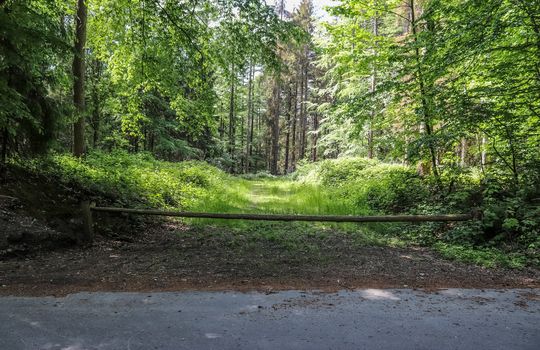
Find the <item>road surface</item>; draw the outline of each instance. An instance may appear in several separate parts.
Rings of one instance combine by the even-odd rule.
[[[52,349],[74,350],[89,349],[172,349],[387,349],[492,349],[540,349],[540,289],[502,290],[472,290],[452,289],[436,291],[367,289],[334,293],[291,291],[272,293],[203,292],[161,293],[79,293],[60,298],[46,297],[34,298],[0,297],[0,350]]]

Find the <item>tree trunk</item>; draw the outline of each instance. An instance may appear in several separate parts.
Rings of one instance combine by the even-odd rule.
[[[250,171],[250,167],[251,147],[253,137],[253,95],[252,97],[253,91],[253,66],[250,62],[249,70],[248,87],[247,113],[247,133],[246,138],[245,161],[245,167],[244,172],[247,173]]]
[[[286,131],[285,150],[285,154],[284,173],[288,173],[289,171],[289,163],[290,141],[290,137],[292,106],[292,91],[290,84],[288,85],[287,94],[287,108],[286,117],[287,115],[286,124]]]
[[[272,83],[272,95],[271,99],[270,106],[271,107],[269,116],[271,124],[271,137],[270,144],[271,142],[270,158],[270,162],[269,167],[271,174],[275,175],[279,174],[278,164],[279,160],[279,130],[280,98],[280,88],[279,77],[274,77]]]
[[[228,134],[229,140],[229,154],[233,162],[230,169],[233,173],[235,169],[234,161],[235,143],[235,115],[234,117],[235,108],[234,104],[235,100],[235,84],[233,74],[234,76],[234,66],[232,66],[231,73],[230,89],[229,112],[229,130]]]
[[[219,130],[220,141],[224,141],[225,127],[224,119],[222,113],[225,111],[221,110],[220,117],[219,128],[218,132]]]
[[[318,158],[317,152],[318,132],[319,125],[318,114],[314,112],[313,117],[313,122],[312,151],[312,161],[315,162],[317,161],[317,156]]]
[[[487,143],[485,135],[483,135],[481,141],[481,167],[484,172],[486,164],[487,163],[486,144]]]
[[[463,168],[467,166],[467,159],[468,145],[466,137],[461,139],[460,156],[460,166]]]
[[[253,100],[254,96],[254,90],[252,93],[252,109],[251,116],[250,135],[249,146],[248,155],[250,162],[252,157],[253,153],[254,127],[255,121],[255,108]],[[258,110],[257,115],[257,121],[259,121],[259,112]]]
[[[294,104],[294,109],[292,121],[292,127],[291,136],[292,134],[291,149],[292,153],[291,154],[291,171],[294,171],[296,168],[296,160],[297,162],[296,153],[297,128],[298,106],[298,81],[297,79],[295,83]]]
[[[86,5],[84,0],[78,0],[77,14],[76,19],[75,52],[73,63],[73,75],[74,79],[73,90],[73,99],[77,118],[74,127],[73,152],[75,156],[79,157],[85,154],[85,95],[84,91],[85,69],[85,52],[87,13]]]
[[[308,90],[308,67],[307,62],[302,65],[302,70],[303,74],[302,75],[302,105],[301,112],[302,110],[301,119],[301,131],[300,129],[301,134],[300,138],[301,142],[300,147],[300,153],[299,158],[304,159],[307,146],[307,137],[306,139],[307,131],[307,112]],[[305,60],[307,61],[307,56]]]
[[[410,0],[411,18],[411,28],[415,45],[415,58],[417,69],[417,77],[420,93],[420,97],[422,106],[423,120],[425,131],[429,138],[428,148],[430,152],[433,175],[434,175],[438,183],[440,183],[440,179],[437,164],[437,160],[436,151],[431,138],[433,131],[431,123],[431,119],[423,74],[420,57],[421,55],[418,45],[418,38],[416,25],[416,21],[414,0]]]
[[[374,157],[374,143],[373,124],[375,119],[376,113],[376,106],[374,102],[370,114],[370,118],[368,126],[368,158],[371,159]],[[376,91],[377,73],[376,66],[374,63],[372,69],[372,74],[370,88],[370,92],[373,98]],[[378,20],[377,13],[375,13],[375,17],[373,19],[373,34],[375,37],[378,36]],[[373,52],[374,56],[378,55],[377,54],[377,50],[374,46]]]

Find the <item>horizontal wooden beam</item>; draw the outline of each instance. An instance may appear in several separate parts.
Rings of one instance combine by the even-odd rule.
[[[91,207],[92,211],[100,212],[123,213],[143,215],[150,215],[193,218],[222,219],[245,220],[278,221],[298,221],[321,222],[435,222],[458,221],[465,221],[473,219],[473,214],[423,215],[395,215],[373,216],[324,215],[293,215],[271,214],[224,213],[188,212],[167,211],[143,209],[134,209],[110,207]]]

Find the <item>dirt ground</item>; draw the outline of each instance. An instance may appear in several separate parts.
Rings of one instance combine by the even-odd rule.
[[[75,247],[21,254],[16,253],[0,257],[0,295],[59,296],[80,291],[163,291],[208,290],[272,291],[290,289],[317,289],[331,291],[342,289],[371,288],[408,288],[431,289],[456,287],[463,288],[540,288],[538,269],[514,270],[484,268],[446,260],[426,248],[396,248],[358,245],[348,234],[338,232],[323,236],[305,235],[301,246],[290,247],[282,241],[259,237],[254,238],[223,227],[191,227],[178,223],[163,223],[147,229],[145,233],[130,241],[100,239],[90,247],[83,249]]]
[[[94,244],[87,248],[74,247],[73,237],[80,225],[80,213],[73,212],[81,198],[92,199],[85,193],[63,186],[52,180],[29,177],[24,174],[13,173],[0,183],[0,295],[59,296],[80,291],[162,291],[207,290],[273,291],[291,289],[317,289],[331,291],[342,289],[371,288],[418,288],[431,289],[455,287],[466,288],[540,288],[540,271],[532,268],[523,270],[489,269],[447,260],[426,248],[397,248],[378,246],[363,241],[361,236],[333,230],[322,232],[316,228],[292,224],[258,224],[245,231],[224,226],[200,225],[189,226],[178,222],[133,222],[121,217],[107,219],[109,229],[101,229]],[[99,197],[99,202],[107,203],[107,199]]]

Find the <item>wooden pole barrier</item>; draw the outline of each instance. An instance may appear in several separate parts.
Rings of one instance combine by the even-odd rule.
[[[143,209],[135,209],[108,207],[89,207],[89,211],[136,214],[141,215],[150,215],[193,218],[224,219],[247,220],[278,221],[300,221],[323,222],[406,222],[435,222],[458,221],[465,221],[474,219],[473,214],[458,214],[436,215],[424,215],[362,216],[332,215],[293,215],[271,214],[253,214],[231,213],[214,213],[192,212],[181,212]]]

